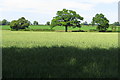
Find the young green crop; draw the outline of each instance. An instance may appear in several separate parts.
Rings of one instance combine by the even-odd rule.
[[[2,63],[3,69],[3,78],[114,78],[118,77],[118,34],[116,33],[102,33],[96,32],[90,33],[86,33],[74,32],[76,33],[70,32],[67,33],[63,32],[44,32],[24,31],[9,31],[5,30],[7,31],[3,31],[3,35],[2,41],[3,39],[2,45],[3,55],[2,53],[3,59],[3,65]]]
[[[84,31],[95,30],[96,28],[96,26],[83,26],[83,24],[81,28],[76,27],[78,28],[68,27],[68,30],[74,30],[72,31],[77,30],[86,30]],[[30,28],[28,29],[38,30],[36,29],[40,30],[38,29],[45,30],[48,29],[46,30],[51,30],[50,26],[44,26],[34,25],[36,26],[32,25],[28,27]],[[58,26],[57,26],[53,28],[53,30],[58,31],[64,31],[64,27]],[[0,26],[1,27],[2,27],[3,30],[11,30],[9,25],[5,26],[7,25],[4,26]],[[108,29],[108,30],[112,30],[111,25]],[[116,31],[120,31],[120,29],[117,29],[120,27],[117,27]]]

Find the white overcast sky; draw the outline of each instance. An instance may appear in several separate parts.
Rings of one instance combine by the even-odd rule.
[[[83,17],[84,17],[84,21],[91,22],[93,17],[98,13],[102,13],[110,20],[110,24],[111,23],[118,21],[118,1],[120,0],[0,0],[0,20],[5,19],[7,19],[9,21],[15,20],[21,17],[25,17],[28,20],[32,22],[36,20],[37,21],[41,24],[45,24],[47,21],[51,21],[54,16],[56,16],[56,12],[63,9],[64,8],[76,11],[79,14]]]

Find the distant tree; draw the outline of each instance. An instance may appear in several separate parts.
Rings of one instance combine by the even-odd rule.
[[[68,28],[68,26],[79,27],[81,27],[80,22],[80,20],[83,20],[83,17],[82,17],[74,11],[65,9],[61,10],[63,11],[57,11],[57,16],[52,19],[51,24],[52,27],[59,26],[65,26],[65,32],[67,32]]]
[[[33,24],[29,21],[28,20],[29,25],[31,25]]]
[[[10,25],[10,21],[9,23],[8,21],[6,25]]]
[[[116,31],[117,30],[117,26],[113,24],[111,24],[110,27],[112,30],[112,31]]]
[[[114,22],[113,25],[116,26],[120,26],[120,23],[118,22]]]
[[[93,26],[93,24],[92,23],[88,23],[89,26]]]
[[[84,24],[82,25],[88,25],[87,21],[86,21],[82,23]]]
[[[2,21],[0,21],[0,25],[2,25]]]
[[[7,21],[8,20],[4,19],[2,21],[2,25],[6,25]]]
[[[96,14],[94,18],[93,16],[92,22],[93,24],[97,24],[97,29],[100,31],[106,31],[109,26],[109,21],[102,13],[100,14]]]
[[[90,24],[93,26],[95,26],[95,23],[92,21]]]
[[[20,29],[24,29],[28,28],[29,24],[30,25],[28,20],[27,20],[23,17],[22,17],[17,20],[13,20],[10,24],[11,29],[19,30]]]
[[[38,25],[38,23],[39,22],[35,21],[34,20],[33,25]]]
[[[10,25],[10,22],[5,19],[4,18],[1,22],[1,25]]]
[[[49,20],[46,24],[46,25],[50,25],[50,24]]]

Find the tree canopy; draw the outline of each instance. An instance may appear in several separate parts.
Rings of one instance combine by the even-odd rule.
[[[10,25],[10,22],[5,19],[4,18],[1,22],[0,20],[0,24],[3,25]]]
[[[33,24],[34,25],[38,25],[39,24],[38,21],[34,21]]]
[[[82,17],[74,11],[65,9],[61,10],[63,11],[57,11],[57,15],[55,18],[54,16],[51,22],[51,26],[53,27],[58,26],[65,26],[65,32],[67,32],[67,30],[68,26],[79,27],[81,27],[80,22],[81,24],[80,20],[83,20],[83,17]]]
[[[10,27],[13,29],[19,30],[17,29],[23,29],[28,28],[28,27],[30,24],[30,22],[23,17],[19,18],[18,20],[14,20],[10,23]]]
[[[118,22],[114,22],[113,25],[118,26],[120,26],[120,23]]]
[[[109,21],[102,13],[100,14],[96,14],[94,18],[93,16],[92,22],[93,24],[97,24],[97,29],[100,31],[106,31],[109,26]]]
[[[51,22],[47,21],[46,25],[50,25],[50,23]]]

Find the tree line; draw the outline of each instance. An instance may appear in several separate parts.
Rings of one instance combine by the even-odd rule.
[[[83,17],[76,13],[76,11],[64,9],[60,11],[57,11],[56,16],[52,18],[54,19],[52,19],[50,24],[50,21],[46,22],[46,25],[48,25],[52,28],[56,26],[64,26],[65,28],[65,32],[69,31],[68,30],[68,27],[76,27],[81,28],[82,26],[80,25],[90,25],[86,22],[88,21],[86,21],[83,23],[80,22],[84,20],[84,17]],[[29,27],[29,25],[39,25],[38,21],[34,21],[33,24],[29,21],[27,20],[23,17],[19,18],[18,20],[14,20],[10,22],[5,19],[4,19],[1,21],[0,22],[1,25],[10,25],[11,29],[19,30],[20,29],[25,29]],[[95,25],[97,26],[97,30],[100,31],[106,31],[109,27],[110,26],[109,21],[104,15],[105,14],[99,13],[101,14],[96,14],[95,17],[93,17],[91,24],[92,25],[94,26]],[[114,29],[114,26],[120,26],[120,23],[118,22],[114,22],[112,25]]]
[[[10,25],[11,22],[5,19],[4,18],[1,22],[0,20],[0,25]],[[42,25],[40,24],[39,23],[38,21],[33,21],[33,22],[32,24],[29,20],[29,24],[32,25]],[[49,25],[50,22],[49,21],[45,24],[48,25]],[[21,16],[21,18],[22,18],[22,17]]]

